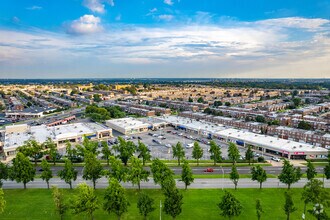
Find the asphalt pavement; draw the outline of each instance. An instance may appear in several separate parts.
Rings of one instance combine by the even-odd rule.
[[[209,175],[216,174],[229,174],[231,171],[231,167],[223,167],[215,166],[217,167],[210,166],[210,168],[213,168],[214,172],[212,173],[208,173],[204,172],[207,167],[192,167],[193,174],[205,174]],[[277,175],[281,173],[283,167],[264,166],[263,169],[266,170],[267,174],[272,174]],[[251,167],[237,167],[239,174],[250,174],[251,172]],[[56,174],[65,167],[55,166],[55,167],[51,167],[52,173]],[[176,174],[181,174],[182,168],[180,167],[170,167],[174,172]],[[83,166],[79,166],[74,168],[78,171],[78,176],[81,176],[83,171]],[[316,171],[319,173],[323,173],[323,167],[316,167]],[[307,168],[308,167],[301,167],[302,172],[305,173]],[[39,171],[40,167],[37,167],[36,169],[38,174],[42,173]],[[146,167],[145,169],[150,171],[150,167]],[[104,167],[104,169],[109,169],[109,167]]]
[[[193,183],[188,187],[190,188],[197,189],[216,188],[214,189],[234,188],[234,185],[230,179],[216,178],[212,179],[195,179]],[[248,178],[244,178],[239,180],[238,184],[238,188],[259,188],[259,183]],[[263,184],[263,188],[285,188],[288,187],[284,184],[279,182],[278,178],[270,178],[265,182]],[[41,179],[35,179],[34,181],[27,184],[27,188],[47,188],[46,182]],[[3,188],[6,189],[19,189],[23,188],[23,184],[12,181],[4,181]],[[69,185],[62,180],[58,178],[54,178],[50,180],[50,185],[56,186],[60,188],[69,188]],[[157,189],[161,187],[155,184],[151,177],[148,182],[141,182],[141,188],[148,189]],[[108,179],[102,178],[97,181],[96,188],[104,188],[108,187]],[[294,188],[301,188],[308,182],[306,178],[304,178],[290,187]],[[92,186],[92,182],[83,180],[82,177],[78,177],[77,180],[73,183],[73,187],[75,187],[80,183],[85,182],[91,186]],[[134,186],[130,183],[121,183],[126,188],[133,189],[138,187]],[[178,180],[177,181],[177,187],[183,189],[184,187],[184,183]],[[326,188],[330,188],[330,181],[326,179],[324,184]]]

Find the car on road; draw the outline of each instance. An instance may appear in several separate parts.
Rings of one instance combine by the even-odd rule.
[[[158,140],[154,139],[152,141],[158,144],[160,144],[162,143]]]
[[[280,158],[276,157],[272,157],[271,160],[278,162],[280,162]]]
[[[188,148],[192,148],[194,145],[194,143],[189,143],[191,144],[186,144],[186,146],[184,147]]]
[[[214,172],[214,169],[212,168],[208,168],[203,171],[205,172]]]
[[[138,136],[138,138],[137,136],[138,140],[142,140],[142,137]]]

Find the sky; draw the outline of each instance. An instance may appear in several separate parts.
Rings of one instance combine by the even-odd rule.
[[[205,78],[209,77],[220,78],[330,78],[330,0],[186,0],[19,0],[0,0],[0,78],[170,78]]]

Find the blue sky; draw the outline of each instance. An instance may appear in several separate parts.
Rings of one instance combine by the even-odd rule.
[[[0,5],[0,78],[51,78],[94,77],[258,77],[267,78],[300,77],[330,78],[330,0],[298,0],[294,1],[274,0],[239,0],[105,0],[1,0]]]

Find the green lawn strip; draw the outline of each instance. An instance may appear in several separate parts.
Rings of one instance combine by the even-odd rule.
[[[36,220],[40,219],[60,219],[54,212],[54,206],[51,191],[46,189],[16,189],[14,190],[4,190],[7,205],[4,213],[0,217],[2,220],[21,219],[32,219]],[[243,207],[241,215],[235,218],[237,220],[256,219],[255,210],[255,201],[257,198],[261,199],[262,206],[264,211],[262,219],[280,220],[285,219],[283,208],[284,200],[284,193],[287,189],[237,189],[239,190],[227,189],[232,192],[241,203]],[[217,219],[225,219],[219,215],[220,211],[217,206],[224,193],[221,189],[188,189],[187,191],[181,190],[183,194],[183,199],[182,214],[176,218],[179,220],[189,219],[194,220],[206,219],[210,220]],[[128,198],[131,204],[127,213],[122,218],[123,220],[144,219],[140,216],[136,206],[138,193],[138,190],[127,190]],[[291,189],[295,206],[297,207],[297,211],[292,214],[291,219],[301,219],[304,205],[301,196],[302,189]],[[156,210],[151,214],[149,219],[159,219],[159,203],[161,199],[164,203],[164,198],[161,190],[152,189],[144,190],[155,200]],[[109,215],[102,210],[103,197],[104,193],[104,189],[98,189],[96,192],[99,199],[100,209],[95,212],[95,219],[117,219],[115,215]],[[75,190],[64,189],[64,195],[68,204],[70,204],[70,198],[75,194]],[[72,215],[69,210],[64,219],[87,219],[87,217],[82,215]],[[162,219],[166,220],[172,218],[162,212]],[[308,212],[305,219],[315,219]],[[325,208],[326,213],[330,213],[330,207]],[[307,209],[312,209],[311,203]]]
[[[313,162],[311,163],[315,166],[325,166],[329,163],[327,162]],[[302,163],[300,164],[307,165],[307,163],[306,163]]]

